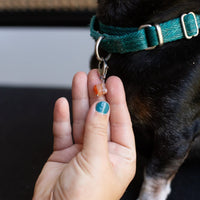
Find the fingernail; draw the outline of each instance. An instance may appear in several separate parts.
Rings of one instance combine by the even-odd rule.
[[[96,107],[96,111],[103,114],[107,114],[110,108],[109,104],[107,102],[103,101],[98,103],[97,103]]]

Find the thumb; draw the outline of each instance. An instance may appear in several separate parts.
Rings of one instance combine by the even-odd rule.
[[[92,105],[88,113],[87,119],[86,120],[84,137],[83,148],[84,153],[87,155],[88,159],[91,159],[95,157],[97,158],[106,156],[108,153],[108,125],[109,121],[110,107],[108,103],[104,101],[102,101],[96,103]]]

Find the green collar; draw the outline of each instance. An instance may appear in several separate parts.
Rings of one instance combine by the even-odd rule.
[[[100,44],[100,47],[110,53],[117,53],[122,54],[132,52],[137,52],[137,51],[153,49],[158,46],[161,46],[166,43],[171,42],[185,38],[190,39],[199,35],[200,21],[200,15],[195,14],[191,12],[187,14],[183,14],[180,18],[173,19],[169,21],[160,24],[154,25],[144,25],[137,28],[128,28],[109,26],[103,24],[97,20],[95,15],[92,19],[90,26],[91,36],[97,41],[99,37],[103,36],[103,39]]]

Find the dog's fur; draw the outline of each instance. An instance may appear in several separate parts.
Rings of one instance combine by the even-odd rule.
[[[124,84],[127,96],[127,100],[133,123],[136,140],[137,151],[148,159],[148,163],[146,167],[144,181],[139,198],[141,200],[165,200],[170,192],[170,184],[177,171],[187,156],[192,146],[193,141],[198,135],[200,131],[200,36],[189,40],[183,39],[175,42],[169,43],[150,51],[143,51],[136,53],[130,53],[121,55],[117,54],[113,54],[108,63],[109,67],[109,75],[115,75],[120,77]],[[98,0],[97,18],[102,22],[107,25],[126,27],[138,27],[144,24],[152,24],[161,23],[179,17],[183,14],[192,11],[196,13],[200,13],[200,0]],[[91,64],[91,68],[96,68],[97,62],[94,55]]]

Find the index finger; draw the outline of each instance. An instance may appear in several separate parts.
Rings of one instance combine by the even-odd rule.
[[[126,101],[125,93],[124,88],[122,82],[118,77],[113,76],[107,79],[106,86],[108,90],[108,95],[107,93],[106,98],[110,105],[110,121],[111,137],[111,141],[131,149],[135,148],[135,143],[131,120]]]

